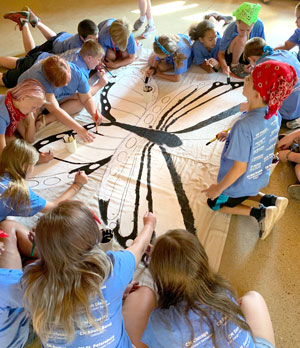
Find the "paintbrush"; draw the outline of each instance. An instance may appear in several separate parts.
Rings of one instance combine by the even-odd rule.
[[[98,113],[96,108],[96,115],[95,119],[96,127],[96,133],[98,133],[98,123],[97,123],[99,116],[98,118]]]
[[[103,64],[104,69],[112,76],[110,77],[116,78],[116,75],[112,74],[110,70],[107,68],[105,64]]]
[[[217,135],[216,137],[212,139],[208,142],[206,143],[206,147],[207,146],[219,138],[218,137]],[[227,129],[221,132],[229,132],[231,128],[231,127]]]
[[[230,76],[230,72],[228,72],[227,77],[227,84],[230,84],[231,83]]]
[[[35,239],[33,239],[32,248],[31,253],[31,257],[33,257],[34,253],[36,243],[35,245]]]
[[[216,72],[218,72],[218,69],[210,63],[209,62],[206,58],[205,61],[206,62],[208,62],[209,66]]]

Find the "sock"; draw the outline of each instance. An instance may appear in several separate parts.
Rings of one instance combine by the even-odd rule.
[[[261,198],[260,203],[264,205],[265,207],[274,206],[275,206],[276,201],[277,197],[278,196],[267,194],[265,195]]]
[[[148,20],[148,24],[150,27],[154,27],[154,23],[152,18],[151,18],[149,19]]]
[[[140,19],[141,22],[145,22],[146,18],[146,15],[142,16],[142,14],[139,19]]]
[[[253,207],[250,212],[250,216],[254,217],[259,223],[265,216],[265,213],[266,209],[264,205],[261,204],[259,208]]]

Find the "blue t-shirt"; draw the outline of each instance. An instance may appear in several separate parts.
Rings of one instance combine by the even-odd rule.
[[[294,33],[288,40],[289,41],[296,44],[300,49],[300,29],[298,28],[297,28]],[[300,62],[300,51],[299,49],[297,56],[297,57]]]
[[[79,34],[72,35],[68,33],[64,32],[54,40],[52,49],[52,53],[57,54],[76,48],[78,48],[82,47],[83,43],[83,42],[80,37]]]
[[[5,103],[6,96],[4,95],[0,95],[0,134],[5,134],[6,130],[10,123],[10,117],[7,109]]]
[[[106,20],[99,23],[98,26],[99,32],[98,37],[98,41],[100,45],[104,48],[105,54],[107,49],[108,48],[118,51],[120,50],[118,46],[114,45],[111,39],[109,32],[109,28],[110,26],[116,19],[111,18],[111,19]],[[136,46],[134,37],[132,33],[130,33],[126,50],[127,51],[129,55],[135,54],[136,52]]]
[[[146,329],[143,334],[141,341],[151,348],[186,347],[193,343],[192,348],[214,348],[209,327],[205,322],[200,321],[200,316],[191,310],[187,313],[194,330],[194,336],[191,343],[191,331],[184,317],[184,308],[176,307],[172,306],[167,309],[155,309],[151,314]],[[226,348],[236,347],[243,348],[255,348],[255,345],[249,332],[241,328],[232,322],[227,320],[225,316],[219,312],[211,309],[210,318],[214,326],[217,342],[219,347]],[[227,333],[227,340],[223,333],[224,327]],[[231,346],[228,341],[232,343]]]
[[[22,302],[23,298],[23,292],[20,285],[20,280],[23,274],[21,270],[0,269],[0,347],[5,348],[19,348],[23,347],[27,340],[29,332],[29,319],[26,315]]]
[[[296,57],[292,52],[284,50],[276,50],[270,55],[268,55],[259,59],[255,64],[259,64],[268,60],[273,60],[283,62],[288,64],[294,67],[296,71],[297,75],[298,81],[294,87],[293,92],[284,100],[282,105],[279,111],[281,115],[283,120],[292,120],[300,117],[300,63]]]
[[[66,86],[61,87],[57,88],[51,85],[45,77],[43,72],[42,61],[41,61],[36,64],[34,64],[31,68],[26,71],[18,78],[18,84],[27,78],[31,78],[36,79],[42,84],[46,91],[46,93],[53,93],[58,101],[73,95],[77,92],[82,93],[87,93],[90,89],[87,78],[83,72],[74,64],[68,61],[71,71],[71,79],[70,83]]]
[[[256,196],[260,190],[268,184],[270,176],[270,169],[273,157],[274,150],[280,128],[281,120],[280,114],[274,115],[268,120],[264,118],[267,111],[267,107],[253,109],[240,117],[235,123],[231,130],[225,143],[220,162],[220,168],[217,181],[220,182],[232,167],[235,161],[244,162],[248,163],[246,172],[240,177],[230,186],[221,193],[233,198],[247,196]]]
[[[80,69],[89,80],[89,75],[90,71],[87,66],[80,54],[80,48],[74,48],[76,49],[69,50],[58,55],[67,61],[71,62],[80,68]],[[42,60],[47,58],[53,54],[46,52],[42,52],[37,58],[35,62],[35,64]]]
[[[167,57],[162,59],[156,56],[155,59],[156,61],[165,60],[169,64],[173,65],[174,69],[174,73],[175,75],[179,75],[187,71],[187,70],[191,65],[193,60],[192,49],[192,42],[190,38],[187,35],[183,34],[177,34],[177,35],[180,39],[177,45],[179,52],[184,54],[186,57],[186,59],[182,60],[182,64],[180,67],[176,67],[172,55],[168,56]]]
[[[122,313],[122,299],[124,291],[131,280],[136,266],[134,255],[130,251],[123,250],[119,251],[108,251],[107,254],[111,259],[113,264],[113,272],[107,279],[101,289],[104,298],[106,302],[108,311],[107,318],[102,325],[105,330],[101,333],[91,327],[87,328],[85,333],[76,329],[74,341],[66,345],[64,338],[63,340],[58,333],[52,334],[47,342],[43,342],[44,346],[50,348],[58,348],[62,347],[73,348],[89,347],[122,348],[132,348],[132,344],[125,329]],[[97,297],[91,304],[92,312],[96,319],[100,320],[104,313],[103,309]]]
[[[228,25],[222,37],[219,49],[221,51],[226,51],[229,46],[231,42],[238,34],[236,22],[234,21]],[[249,39],[253,38],[254,37],[260,37],[264,39],[265,39],[264,27],[263,22],[259,19],[257,19],[249,35]]]
[[[21,216],[25,217],[28,216],[32,216],[41,211],[45,207],[46,203],[45,199],[37,195],[29,188],[28,189],[29,191],[30,209],[21,206],[16,210],[15,206],[11,207],[9,201],[2,198],[2,195],[7,188],[11,180],[8,174],[4,174],[0,179],[0,221],[4,220],[8,216]]]
[[[195,41],[192,46],[192,50],[194,59],[194,64],[198,65],[202,64],[207,58],[207,60],[211,58],[218,59],[218,55],[220,43],[221,41],[221,37],[219,33],[217,33],[217,40],[215,45],[209,52],[208,50],[203,44],[203,43],[198,40]]]

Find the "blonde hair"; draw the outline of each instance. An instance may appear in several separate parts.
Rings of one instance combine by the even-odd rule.
[[[118,19],[114,21],[113,21],[108,30],[112,40],[119,48],[121,51],[125,51],[127,47],[128,41],[131,31],[130,27],[127,21],[122,19]]]
[[[105,52],[104,53],[104,49],[97,41],[90,39],[84,42],[81,49],[80,50],[80,55],[83,57],[90,56],[94,58],[95,57],[101,55],[103,56]]]
[[[149,268],[157,288],[159,298],[158,303],[158,308],[163,309],[167,309],[174,305],[177,315],[178,323],[183,316],[191,332],[190,348],[193,344],[194,334],[193,326],[188,316],[189,311],[199,314],[199,328],[203,323],[207,324],[210,330],[212,342],[215,347],[222,348],[217,343],[216,337],[225,337],[230,333],[225,331],[225,327],[220,326],[218,333],[214,326],[214,318],[211,318],[211,311],[214,310],[225,316],[237,325],[251,333],[249,325],[243,320],[244,316],[240,308],[236,302],[233,302],[230,296],[236,298],[233,290],[227,281],[210,269],[206,252],[196,236],[185,230],[178,229],[176,230],[171,230],[157,239],[154,245],[151,255],[151,259]],[[163,316],[160,320],[164,321]]]
[[[169,34],[165,34],[158,37],[157,39],[162,46],[172,55],[176,68],[180,68],[183,64],[183,60],[187,59],[187,57],[182,53],[178,50],[178,43],[181,39],[176,35]],[[154,53],[158,54],[159,55],[165,55],[165,54],[161,49],[158,44],[154,40],[153,47]]]
[[[92,325],[97,331],[102,331],[101,325],[107,315],[107,307],[101,291],[102,284],[112,271],[112,263],[110,258],[100,249],[101,233],[91,211],[80,201],[64,201],[39,219],[36,228],[36,245],[39,252],[40,259],[25,270],[22,280],[22,284],[24,288],[24,306],[30,312],[34,329],[41,339],[46,341],[53,332],[59,331],[66,341],[71,341],[75,332],[75,327],[81,330],[86,330]],[[97,323],[91,312],[91,302],[97,295],[101,303],[101,321]]]
[[[29,191],[25,179],[29,164],[30,165],[34,165],[38,161],[39,155],[35,148],[22,139],[16,139],[9,143],[3,150],[0,161],[1,175],[2,176],[7,173],[11,179],[7,189],[1,194],[1,199],[7,201],[5,204],[10,206],[11,209],[15,208],[17,212],[21,207],[30,209],[30,204]]]
[[[36,98],[40,99],[45,100],[45,90],[44,88],[38,80],[32,79],[25,79],[15,87],[10,89],[6,92],[8,92],[11,94],[12,98],[18,101],[25,97]]]

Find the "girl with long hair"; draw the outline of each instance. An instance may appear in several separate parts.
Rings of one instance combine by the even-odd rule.
[[[190,39],[187,35],[183,34],[174,35],[168,34],[156,37],[152,47],[154,51],[149,58],[148,62],[149,66],[150,66],[146,72],[146,76],[149,77],[155,75],[160,78],[175,82],[180,81],[181,74],[185,72],[189,68],[192,63],[192,43]],[[170,74],[165,72],[172,72]]]
[[[82,202],[77,201],[61,202],[56,208],[40,218],[36,227],[36,244],[39,254],[39,260],[25,268],[22,280],[24,291],[24,303],[31,316],[34,329],[39,336],[44,346],[59,347],[114,347],[131,348],[133,343],[136,347],[145,347],[139,342],[147,323],[148,318],[155,305],[155,294],[149,287],[141,286],[135,291],[130,293],[124,301],[122,314],[122,300],[124,291],[132,279],[135,268],[140,261],[150,240],[157,220],[152,213],[147,213],[144,217],[144,226],[142,230],[129,248],[125,250],[104,252],[101,248],[101,233],[92,213]]]
[[[8,90],[6,95],[0,95],[0,157],[4,148],[9,141],[15,139],[14,134],[16,131],[29,143],[34,143],[35,127],[35,113],[45,102],[46,97],[44,88],[39,81],[32,79],[26,79],[15,87]],[[53,158],[53,154],[45,153],[41,153],[39,163],[43,163],[47,162]]]
[[[153,277],[158,293],[158,307],[152,312],[146,329],[141,340],[150,348],[189,347],[205,347],[226,348],[235,347],[252,348],[265,347],[272,348],[274,344],[274,335],[270,318],[266,305],[262,297],[257,292],[249,292],[238,301],[233,290],[228,282],[210,268],[206,252],[196,236],[184,230],[177,229],[169,231],[157,239],[151,252],[150,271]]]

